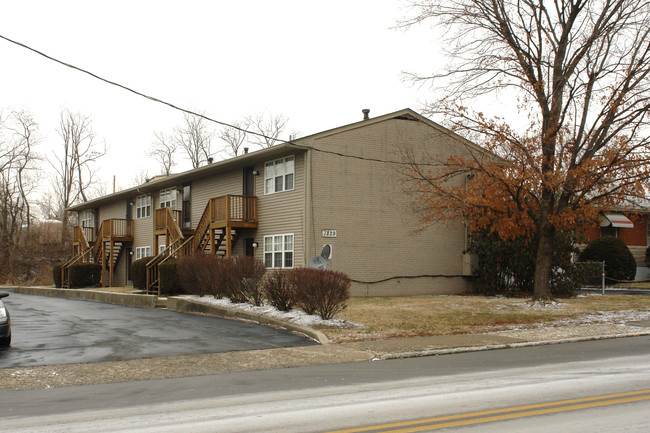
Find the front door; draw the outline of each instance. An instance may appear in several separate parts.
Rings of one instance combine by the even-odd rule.
[[[250,166],[243,169],[243,196],[255,196],[255,182],[254,167]]]
[[[249,257],[253,257],[254,255],[254,249],[253,245],[254,239],[252,238],[246,238],[245,241],[245,255]]]

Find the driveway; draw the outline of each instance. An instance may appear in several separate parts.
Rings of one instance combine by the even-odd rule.
[[[12,293],[4,300],[10,312],[12,321],[12,344],[10,348],[0,351],[0,368],[27,366],[108,361],[176,355],[198,354],[302,346],[316,344],[310,340],[282,331],[258,325],[217,318],[199,316],[163,310],[125,307],[93,302],[36,296]]]

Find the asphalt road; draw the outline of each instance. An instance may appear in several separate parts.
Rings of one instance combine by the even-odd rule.
[[[259,325],[230,320],[186,314],[163,310],[125,307],[93,302],[26,295],[13,293],[3,300],[10,311],[12,323],[12,344],[10,348],[0,351],[0,368],[10,367],[111,361],[173,355],[197,354],[300,346],[314,344],[311,340],[282,331]]]
[[[320,432],[356,428],[371,432],[433,431],[446,426],[446,431],[560,432],[648,432],[650,426],[650,336],[405,359],[226,374],[211,376],[43,390],[0,392],[0,417],[3,427],[13,432],[99,432],[116,431],[139,432]],[[472,420],[473,424],[446,425],[452,421]],[[513,419],[491,417],[516,413]]]

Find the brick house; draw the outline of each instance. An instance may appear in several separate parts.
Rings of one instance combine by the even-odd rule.
[[[637,265],[636,280],[647,280],[650,276],[650,272],[646,266],[645,259],[645,251],[649,245],[650,235],[648,224],[648,214],[644,212],[630,212],[613,210],[602,214],[599,223],[587,227],[583,230],[588,241],[592,241],[603,236],[612,236],[617,237],[624,241],[636,259]]]
[[[470,260],[463,253],[466,247],[466,228],[461,221],[434,225],[421,231],[420,222],[409,208],[409,195],[395,166],[385,161],[401,161],[399,149],[408,146],[425,155],[445,156],[465,153],[475,145],[411,110],[405,109],[396,112],[364,120],[177,174],[156,178],[144,184],[73,206],[67,210],[77,214],[79,223],[74,229],[73,261],[96,261],[103,264],[103,285],[128,285],[130,262],[143,257],[176,255],[198,250],[225,256],[248,255],[259,258],[271,269],[308,266],[310,258],[319,255],[325,244],[332,246],[327,268],[347,273],[353,280],[352,295],[395,295],[461,293],[470,289]]]

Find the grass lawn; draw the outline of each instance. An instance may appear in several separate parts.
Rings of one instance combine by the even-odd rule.
[[[363,326],[355,328],[320,328],[332,341],[339,342],[412,336],[440,335],[485,332],[507,329],[516,326],[533,327],[537,324],[590,315],[604,314],[602,312],[625,310],[650,311],[650,296],[634,295],[591,295],[570,299],[562,299],[558,302],[547,306],[531,305],[528,299],[519,299],[473,296],[430,296],[408,297],[356,297],[349,300],[347,309],[336,316]]]

